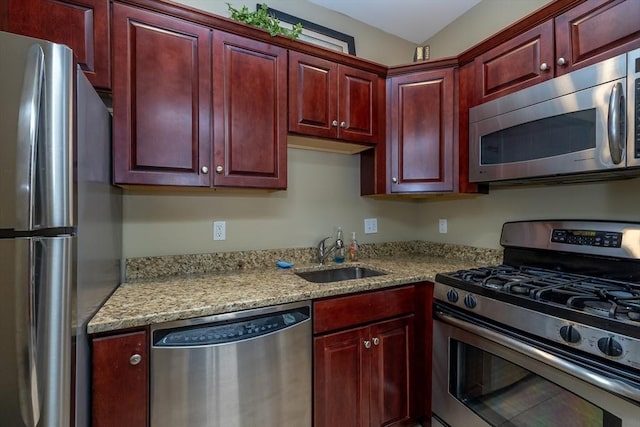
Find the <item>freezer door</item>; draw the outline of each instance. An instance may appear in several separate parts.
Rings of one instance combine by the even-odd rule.
[[[0,343],[0,365],[4,368],[0,378],[0,419],[3,426],[52,427],[69,426],[71,409],[70,396],[71,360],[71,309],[70,292],[73,279],[72,270],[72,256],[74,237],[41,238],[0,239]]]
[[[0,193],[3,197],[3,202],[0,206],[0,231],[25,231],[74,226],[72,184],[74,126],[73,119],[75,115],[74,94],[75,71],[72,51],[65,46],[0,31],[0,91],[2,98],[0,105]]]

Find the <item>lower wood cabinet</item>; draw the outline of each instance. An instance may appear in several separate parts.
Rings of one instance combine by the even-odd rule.
[[[149,366],[148,341],[146,329],[122,334],[93,338],[92,343],[92,384],[91,409],[92,427],[148,427],[148,418],[149,400],[148,396],[149,384]]]
[[[419,297],[425,290],[415,291],[419,285],[403,287],[328,299],[314,303],[314,426],[319,427],[343,425],[356,426],[403,426],[412,425],[428,412],[429,406],[426,387],[431,387],[426,365],[430,375],[430,350],[428,358],[425,336],[427,323],[421,305],[424,301]]]
[[[377,322],[369,326],[356,328],[321,336],[314,339],[315,368],[315,427],[340,425],[359,426],[377,426],[398,425],[411,419],[410,406],[411,361],[414,350],[414,316],[410,315],[387,321]]]

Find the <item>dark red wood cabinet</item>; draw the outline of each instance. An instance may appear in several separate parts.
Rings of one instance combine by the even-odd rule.
[[[555,18],[555,37],[556,75],[561,75],[577,69],[631,50],[640,47],[640,3],[636,0],[588,0]]]
[[[381,136],[380,125],[382,121],[380,115],[384,111],[380,94],[384,81],[375,74],[317,57],[294,51],[289,52],[289,132],[303,135],[344,140],[353,142],[374,144],[379,142]]]
[[[252,187],[259,188],[286,189],[287,183],[287,50],[277,46],[215,30],[213,40],[214,158],[215,174],[213,180],[213,186]]]
[[[184,20],[119,3],[113,3],[114,88],[113,95],[113,141],[114,183],[119,184],[172,185],[181,186],[211,186],[211,118],[212,114],[211,63],[212,42],[210,29]]]
[[[485,102],[552,78],[554,77],[554,44],[553,21],[548,21],[526,32],[507,41],[499,46],[484,53],[475,59],[476,85],[476,91],[480,102]]]
[[[149,370],[148,341],[146,329],[123,334],[92,338],[92,376],[91,415],[93,427],[148,427],[149,393]]]
[[[606,59],[640,46],[640,3],[636,0],[587,0],[521,34],[516,36],[485,52],[475,58],[476,86],[474,104],[485,102]]]
[[[420,309],[416,309],[416,288],[412,285],[399,288],[371,292],[322,300],[314,303],[314,426],[319,427],[342,425],[359,426],[411,426],[425,412],[424,387],[428,378],[423,377],[425,362],[430,372],[430,351],[428,362],[425,355],[424,338],[416,339],[417,335],[426,332],[425,320]]]
[[[454,173],[457,160],[454,156],[457,152],[454,148],[454,114],[455,92],[454,70],[449,68],[411,73],[392,77],[388,83],[389,118],[388,165],[390,172],[390,182],[386,185],[390,193],[436,192],[452,192],[454,188]]]
[[[113,10],[114,82],[113,106],[114,110],[114,180],[116,184],[217,187],[244,187],[285,189],[287,182],[286,170],[287,50],[283,48],[220,31],[171,16],[115,2]]]
[[[109,34],[110,28],[109,0],[2,0],[0,4],[0,28],[5,31],[11,32],[67,45],[74,51],[79,64],[94,87],[108,91],[111,87],[111,55]]]

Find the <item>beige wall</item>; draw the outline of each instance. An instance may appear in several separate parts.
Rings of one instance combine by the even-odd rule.
[[[357,56],[386,65],[394,65],[412,62],[414,44],[405,40],[369,26],[350,18],[345,15],[325,9],[305,0],[266,0],[269,7],[349,35],[354,36]],[[229,18],[227,0],[175,0],[173,1]],[[238,9],[245,5],[254,11],[256,3],[265,3],[261,1],[229,0],[228,3]]]
[[[556,187],[516,188],[493,190],[491,194],[470,200],[435,202],[425,202],[370,199],[359,197],[359,157],[294,149],[289,149],[289,187],[287,191],[266,194],[178,193],[149,193],[126,191],[124,199],[124,257],[217,252],[265,248],[306,247],[315,245],[319,239],[334,232],[335,226],[342,226],[348,238],[351,231],[357,231],[361,242],[370,242],[421,239],[497,248],[500,226],[507,220],[557,217],[631,219],[640,211],[640,199],[632,197],[638,185],[637,180],[611,183]],[[280,0],[268,2],[272,7],[354,35],[358,44],[358,54],[379,62],[391,64],[397,61],[397,39],[385,44],[381,35],[341,15],[326,13],[305,1]],[[484,0],[480,5],[492,10],[483,21],[482,34],[471,31],[462,20],[444,31],[451,31],[450,44],[464,47],[471,40],[485,38],[521,16],[515,7],[504,7],[505,0]],[[212,241],[212,220],[227,220],[227,240],[223,242]],[[363,219],[370,217],[378,217],[379,234],[363,235]],[[214,6],[225,16],[226,7],[222,1],[190,0],[191,5]],[[449,234],[439,234],[436,229],[439,217],[449,219]],[[527,0],[510,0],[509,5],[531,1]]]
[[[640,221],[640,198],[635,196],[640,188],[640,179],[585,184],[548,186],[510,187],[491,189],[490,194],[467,200],[426,203],[420,205],[421,238],[425,240],[447,243],[467,244],[473,246],[493,248],[500,248],[499,239],[502,224],[507,221],[538,219],[595,219]],[[438,234],[438,219],[448,219],[448,234]]]
[[[333,234],[336,226],[342,226],[347,239],[354,230],[362,243],[398,240],[411,240],[416,238],[416,231],[420,228],[418,204],[414,202],[383,201],[360,197],[359,156],[318,152],[298,149],[289,149],[288,191],[258,194],[236,193],[161,194],[126,191],[124,199],[124,254],[126,258],[145,256],[198,253],[223,252],[239,250],[314,246],[323,237]],[[212,241],[212,220],[223,220],[227,222],[227,241]],[[378,218],[378,233],[364,235],[363,219],[371,217]]]
[[[547,4],[551,0],[483,0],[451,24],[446,27],[424,43],[430,46],[431,59],[455,56],[487,38],[516,21]]]

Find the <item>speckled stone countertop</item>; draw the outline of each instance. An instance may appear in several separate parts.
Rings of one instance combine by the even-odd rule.
[[[214,267],[212,271],[202,272],[187,266],[189,273],[179,274],[166,265],[176,261],[174,257],[168,257],[164,263],[155,259],[137,260],[140,265],[155,265],[154,271],[161,271],[161,277],[154,277],[150,271],[140,274],[143,269],[137,268],[134,275],[128,259],[127,280],[112,295],[89,323],[87,329],[88,333],[104,332],[190,318],[351,293],[383,288],[423,281],[433,281],[436,273],[456,270],[472,266],[499,263],[501,251],[469,249],[453,245],[443,252],[442,245],[431,247],[423,242],[411,242],[410,246],[382,248],[363,248],[363,254],[378,255],[373,257],[362,257],[358,263],[328,264],[322,268],[333,268],[349,265],[365,266],[388,273],[380,276],[322,284],[311,283],[297,276],[294,272],[318,269],[311,260],[305,264],[306,253],[293,269],[278,269],[271,257],[270,266],[254,265],[243,258],[264,255],[245,252],[240,255],[241,262],[229,255],[224,256],[232,260],[226,263],[236,268]],[[283,255],[279,250],[274,256]]]

